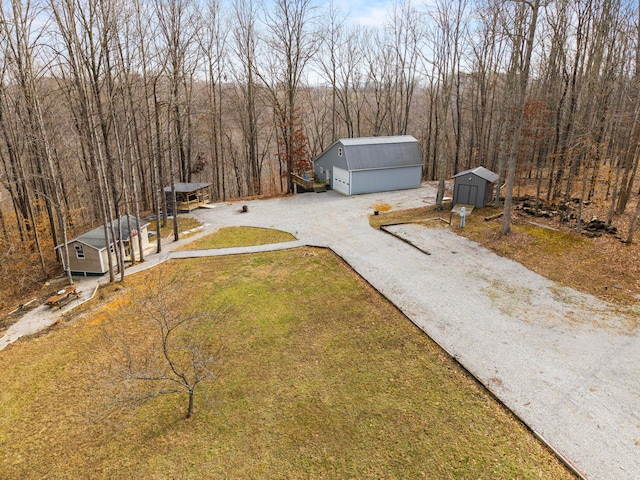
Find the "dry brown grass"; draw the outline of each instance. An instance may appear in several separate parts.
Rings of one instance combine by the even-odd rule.
[[[93,369],[103,361],[101,326],[110,321],[135,338],[145,338],[141,325],[121,311],[153,272],[130,276],[126,284],[91,311],[42,335],[12,345],[0,353],[0,476],[7,478],[442,478],[571,478],[557,459],[465,372],[380,295],[327,250],[304,248],[290,251],[170,262],[167,268],[188,281],[182,300],[232,306],[235,313],[217,324],[211,333],[223,347],[217,381],[208,385],[196,399],[196,416],[185,422],[183,398],[164,397],[140,409],[127,423],[87,422],[86,412],[91,412],[102,394],[101,387],[90,382]]]
[[[442,218],[448,221],[449,215],[449,210],[439,212],[432,206],[426,206],[412,209],[400,210],[393,210],[386,212],[382,212],[378,215],[370,215],[369,222],[372,227],[379,229],[381,226],[394,224],[409,223],[420,221],[427,221],[434,220],[434,225],[438,225],[437,219]]]
[[[178,229],[179,233],[185,232],[195,228],[201,225],[201,222],[194,217],[187,215],[181,214],[183,215],[178,215]],[[168,219],[164,225],[161,225],[161,237],[165,238],[170,235],[172,235],[173,229],[173,219]],[[156,220],[151,220],[147,228],[147,232],[156,232]]]

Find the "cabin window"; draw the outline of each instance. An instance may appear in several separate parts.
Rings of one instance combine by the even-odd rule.
[[[114,254],[114,246],[112,243],[109,248],[110,253],[113,254]]]
[[[84,259],[85,257],[84,251],[83,249],[83,245],[77,244],[73,247],[75,248],[76,256],[79,259]]]
[[[344,148],[340,147],[338,149],[338,156],[341,157],[343,156],[343,149]]]

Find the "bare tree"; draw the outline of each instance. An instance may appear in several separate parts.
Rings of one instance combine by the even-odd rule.
[[[235,54],[241,68],[236,70],[235,75],[238,83],[237,90],[241,98],[239,102],[240,106],[239,111],[240,124],[243,135],[244,145],[247,156],[247,169],[249,178],[247,179],[248,195],[261,194],[262,166],[259,159],[257,89],[256,85],[257,29],[258,14],[254,0],[241,0],[235,3],[234,17],[235,25],[233,32],[234,48]]]
[[[93,188],[99,193],[92,198],[99,206],[106,246],[116,243],[115,224],[111,219],[121,200],[115,173],[115,166],[109,134],[112,119],[107,110],[103,94],[104,86],[105,52],[109,46],[109,39],[114,27],[111,21],[114,12],[108,8],[102,12],[94,0],[89,7],[82,9],[75,0],[52,0],[51,6],[53,17],[57,26],[62,54],[59,58],[59,72],[65,72],[68,78],[60,78],[62,89],[67,95],[77,120],[76,127],[83,143],[90,161],[90,176]],[[110,282],[115,282],[114,263],[112,255],[107,255]],[[121,253],[115,249],[121,272],[123,268]]]
[[[269,66],[259,76],[270,93],[280,133],[280,155],[286,168],[286,174],[293,173],[296,154],[296,133],[299,128],[298,117],[297,96],[307,65],[317,50],[317,42],[311,31],[313,6],[310,0],[276,0],[273,4],[273,10],[266,13],[266,27],[269,35],[267,41],[269,49],[266,56]],[[293,180],[289,174],[286,190],[293,191]]]
[[[388,94],[390,98],[389,106],[390,116],[390,133],[398,135],[406,135],[409,128],[411,107],[414,93],[417,82],[417,67],[424,37],[424,32],[422,28],[423,20],[423,14],[415,8],[411,2],[407,0],[400,2],[394,3],[390,21],[387,27],[389,34],[389,42],[391,46],[391,77],[388,82],[391,90]],[[460,4],[460,11],[464,11],[464,4]]]
[[[201,24],[195,4],[190,0],[179,0],[173,1],[155,0],[154,4],[160,32],[159,47],[166,55],[165,67],[169,85],[169,95],[167,109],[169,124],[166,134],[168,147],[170,187],[173,205],[173,222],[174,242],[179,239],[175,182],[175,170],[177,167],[181,183],[190,181],[191,161],[188,138],[191,133],[189,127],[189,110],[192,91],[190,87],[193,78],[196,61],[195,56],[196,39],[200,33]],[[186,115],[181,110],[185,105]],[[185,129],[185,119],[187,124]]]
[[[473,89],[470,95],[472,116],[470,124],[469,140],[469,151],[467,169],[474,165],[482,165],[492,170],[495,169],[496,152],[491,147],[498,134],[500,123],[496,121],[499,116],[496,91],[499,75],[501,58],[503,57],[504,39],[498,32],[499,17],[491,7],[479,5],[476,10],[476,17],[480,19],[475,24],[473,35],[476,41],[470,43],[473,51]]]
[[[45,199],[51,222],[51,231],[55,248],[57,243],[55,222],[51,210],[55,210],[63,242],[62,254],[69,284],[73,283],[69,263],[69,254],[67,242],[67,222],[62,179],[56,177],[57,170],[53,158],[54,154],[42,111],[41,99],[37,89],[37,76],[34,57],[34,47],[32,43],[33,27],[38,11],[33,8],[31,2],[12,2],[11,14],[0,8],[0,32],[5,38],[7,46],[5,54],[15,69],[15,74],[25,106],[26,116],[24,127],[30,141],[28,146],[42,187],[41,196]],[[36,235],[36,242],[40,251],[39,239]],[[46,275],[46,269],[43,261],[43,274]]]
[[[327,9],[325,18],[323,19],[321,27],[326,33],[320,40],[320,48],[317,63],[320,71],[327,79],[331,88],[331,102],[330,106],[331,122],[331,137],[328,143],[333,143],[338,139],[337,120],[337,104],[339,85],[338,74],[341,63],[339,57],[339,53],[345,41],[345,28],[346,19],[341,13],[334,0],[330,0]]]
[[[438,0],[431,14],[435,23],[434,29],[431,33],[434,47],[433,59],[438,85],[438,94],[440,101],[437,106],[438,110],[438,117],[442,125],[439,129],[437,148],[438,163],[438,189],[436,199],[436,208],[442,211],[445,186],[445,171],[448,137],[448,130],[447,126],[456,69],[459,65],[459,59],[464,31],[466,27],[464,23],[466,6],[466,0],[458,0],[452,3],[445,1]]]
[[[214,367],[217,363],[220,351],[213,328],[217,320],[229,313],[220,307],[212,308],[201,305],[195,306],[183,304],[183,300],[189,297],[181,286],[179,275],[170,276],[166,269],[159,268],[152,279],[140,287],[141,291],[136,292],[130,315],[126,315],[127,321],[136,323],[141,334],[140,338],[125,332],[123,328],[117,326],[117,322],[122,320],[122,315],[118,314],[119,320],[112,319],[104,329],[105,349],[112,360],[98,366],[95,380],[98,387],[107,391],[102,407],[104,414],[108,415],[134,409],[160,396],[173,395],[185,396],[187,400],[186,418],[191,418],[194,413],[194,402],[196,393],[202,384],[215,378]]]
[[[212,157],[212,175],[215,198],[226,200],[224,153],[222,146],[222,134],[223,122],[222,105],[223,101],[222,86],[227,77],[223,72],[228,54],[227,45],[230,28],[229,22],[224,19],[221,2],[217,0],[209,0],[204,14],[205,20],[203,30],[203,34],[200,39],[200,46],[203,56],[206,61],[205,68],[207,83],[207,92],[209,104],[209,115],[210,120],[209,141]]]
[[[515,120],[513,127],[513,135],[509,152],[508,167],[506,183],[504,212],[501,232],[505,234],[510,233],[511,228],[512,198],[518,154],[520,147],[520,143],[523,115],[530,70],[540,3],[540,0],[535,0],[531,2],[522,2],[516,6],[515,26],[516,30],[513,34],[511,62],[509,74],[509,85],[513,90],[513,109]],[[529,15],[528,11],[529,7],[531,11]]]
[[[627,245],[633,243],[633,239],[637,226],[638,220],[640,217],[640,197],[638,200],[632,219],[631,223],[629,227],[628,235],[626,241]]]

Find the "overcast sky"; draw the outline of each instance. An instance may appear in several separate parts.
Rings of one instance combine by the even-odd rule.
[[[347,13],[348,19],[351,24],[366,26],[382,26],[392,8],[392,0],[334,0],[334,2],[342,12]],[[319,0],[315,3],[322,8],[328,8],[329,0]]]
[[[354,2],[351,1],[345,2],[348,6],[349,12],[350,10],[349,20],[355,24],[366,26],[382,26],[392,8],[391,1],[385,0],[377,0],[373,1],[365,0],[358,0]]]

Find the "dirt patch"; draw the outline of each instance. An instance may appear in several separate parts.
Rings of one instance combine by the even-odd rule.
[[[382,203],[376,203],[378,204],[374,204],[372,207],[374,211],[383,212],[387,212],[391,210],[392,208],[392,206],[388,204]]]

